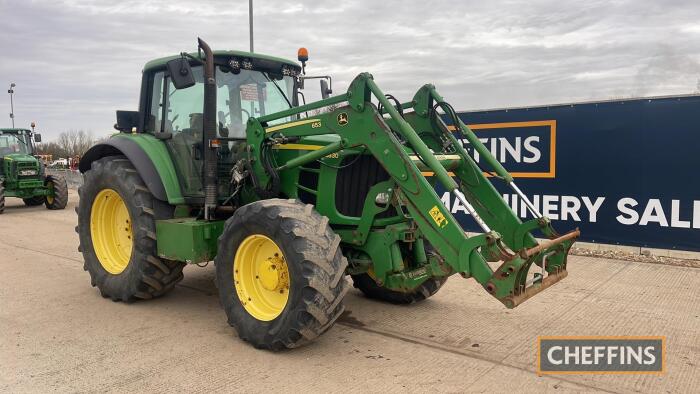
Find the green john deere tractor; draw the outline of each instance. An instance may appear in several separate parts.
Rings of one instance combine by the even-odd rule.
[[[27,206],[34,206],[45,204],[46,208],[52,210],[65,209],[68,199],[68,192],[65,178],[45,174],[43,163],[34,156],[35,152],[33,143],[41,141],[40,134],[36,134],[29,130],[18,128],[1,128],[0,133],[0,215],[4,212],[6,197],[20,197]]]
[[[90,149],[79,164],[86,180],[79,193],[78,232],[86,269],[103,296],[118,301],[149,299],[164,294],[183,278],[183,266],[215,261],[217,289],[228,320],[242,338],[256,347],[275,350],[297,347],[321,335],[340,317],[348,284],[344,276],[351,275],[355,287],[369,297],[394,303],[421,302],[437,292],[451,274],[474,278],[490,294],[511,309],[566,276],[567,254],[579,231],[560,236],[514,183],[513,179],[431,85],[424,85],[409,102],[401,103],[381,91],[369,73],[358,74],[345,93],[330,97],[330,77],[305,76],[306,50],[299,50],[299,63],[254,53],[212,50],[200,38],[197,52],[150,61],[143,70],[139,111],[117,111],[116,135]],[[458,128],[489,167],[493,181],[504,182],[518,194],[535,219],[523,222],[514,214],[448,126]],[[435,184],[456,195],[484,232],[469,237],[436,195]],[[322,101],[299,103],[305,80],[321,77]],[[546,238],[539,243],[532,233]]]

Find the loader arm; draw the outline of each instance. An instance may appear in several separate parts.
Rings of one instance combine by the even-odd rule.
[[[429,259],[421,269],[405,274],[386,266],[376,266],[374,272],[382,280],[400,287],[402,283],[414,283],[427,275],[440,276],[457,272],[466,277],[473,277],[491,294],[510,308],[566,277],[567,252],[578,235],[578,230],[560,237],[553,229],[548,219],[542,216],[516,186],[512,178],[469,129],[453,115],[453,127],[460,129],[495,174],[513,188],[532,212],[535,219],[524,223],[513,213],[478,165],[454,136],[437,112],[440,107],[450,116],[453,112],[431,85],[426,85],[417,92],[412,102],[394,106],[374,82],[371,74],[363,73],[356,77],[345,94],[258,118],[250,118],[248,122],[247,152],[254,177],[259,188],[271,183],[270,163],[262,156],[266,146],[290,144],[304,137],[319,135],[337,135],[340,139],[319,149],[305,153],[280,165],[275,171],[289,170],[347,149],[361,149],[372,155],[389,174],[395,187],[384,189],[417,227],[416,232],[427,240],[444,260]],[[483,230],[482,234],[469,237],[437,195],[431,183],[436,181],[458,198]],[[329,113],[268,127],[268,122],[346,101],[349,105]],[[412,230],[398,226],[385,229],[386,237],[406,237]],[[366,239],[356,230],[352,235],[342,233],[344,242],[363,243]],[[372,221],[376,210],[373,200],[376,190],[365,203],[365,212]],[[528,271],[533,263],[541,267],[541,274],[528,281]],[[531,233],[540,230],[549,240],[539,244]],[[490,268],[489,262],[503,261],[497,269]],[[372,102],[373,97],[380,104],[381,112]],[[433,173],[433,178],[429,181],[424,172]],[[405,114],[400,112],[413,109]]]

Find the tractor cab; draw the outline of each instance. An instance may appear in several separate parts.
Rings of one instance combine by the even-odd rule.
[[[258,117],[288,109],[295,104],[295,77],[299,72],[299,67],[286,60],[263,58],[257,55],[240,52],[218,51],[215,55],[215,70],[217,101],[216,116],[217,136],[225,138],[245,139],[245,125],[249,117]],[[170,73],[163,65],[172,59],[166,58],[147,63],[144,72],[144,78],[148,78],[147,99],[150,105],[146,112],[147,122],[144,129],[156,133],[165,133],[201,135],[203,126],[204,77],[203,64],[191,64],[193,84],[186,89],[176,89]]]
[[[120,124],[119,116],[117,126],[120,131],[146,133],[164,141],[178,173],[184,195],[191,198],[197,198],[203,194],[202,177],[205,146],[203,104],[205,100],[205,66],[192,54],[185,56],[174,56],[153,60],[144,66],[139,112],[134,113]],[[216,99],[215,118],[216,137],[220,142],[221,146],[218,152],[218,162],[223,171],[232,166],[242,153],[242,148],[246,139],[246,124],[249,118],[256,118],[289,109],[297,104],[298,77],[302,68],[292,61],[263,55],[237,51],[214,51],[214,66]],[[189,85],[185,89],[177,85],[178,69],[172,70],[180,61],[187,61]],[[290,121],[291,117],[277,119],[274,124]]]
[[[34,150],[32,138],[32,133],[30,130],[22,129],[0,129],[0,158],[11,155],[26,155],[30,156],[34,154]],[[40,135],[36,133],[35,137],[40,141]]]

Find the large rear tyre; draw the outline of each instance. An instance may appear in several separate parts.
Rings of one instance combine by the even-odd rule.
[[[45,197],[43,196],[36,196],[32,197],[23,199],[24,204],[28,206],[36,206],[41,205],[45,203]]]
[[[353,286],[361,291],[366,297],[395,304],[410,304],[422,301],[437,293],[438,291],[447,280],[447,277],[437,278],[431,278],[422,283],[421,285],[409,292],[401,292],[392,290],[379,286],[369,274],[364,273],[357,275],[352,275]]]
[[[2,214],[4,213],[5,205],[5,190],[1,179],[0,182],[0,214]]]
[[[63,209],[67,206],[68,200],[68,187],[65,178],[58,176],[47,175],[44,184],[52,193],[45,197],[45,205],[48,210],[55,210]]]
[[[102,295],[116,301],[124,301],[128,302],[138,299],[148,299],[162,295],[172,289],[183,277],[182,271],[184,263],[157,258],[155,223],[156,204],[160,204],[148,190],[144,182],[128,159],[122,156],[109,156],[93,162],[90,170],[85,173],[83,186],[79,190],[80,201],[76,210],[78,214],[78,225],[77,230],[80,240],[80,247],[85,261],[84,268],[91,275],[91,284],[99,289]]]
[[[328,218],[322,216],[315,211],[312,205],[305,205],[295,200],[270,199],[255,202],[239,208],[231,218],[227,220],[224,231],[219,239],[218,254],[215,259],[217,284],[221,302],[227,315],[229,324],[236,329],[240,338],[259,348],[273,350],[298,347],[311,341],[329,329],[344,310],[342,301],[349,287],[344,277],[347,261],[340,250],[340,237],[332,231],[328,224]]]

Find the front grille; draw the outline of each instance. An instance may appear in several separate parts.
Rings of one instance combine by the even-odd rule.
[[[346,216],[355,217],[360,217],[362,214],[364,203],[371,187],[380,182],[388,180],[390,176],[381,165],[373,156],[367,155],[362,155],[358,157],[355,155],[344,158],[337,173],[336,181],[335,200],[336,208],[338,212]],[[386,211],[376,216],[379,218],[396,216],[396,212],[392,206]]]
[[[26,178],[27,177],[34,177],[38,176],[39,169],[37,167],[36,163],[28,162],[14,162],[13,169],[13,173],[18,177]],[[29,175],[20,175],[20,171],[24,171],[25,170],[35,170],[37,174]]]

